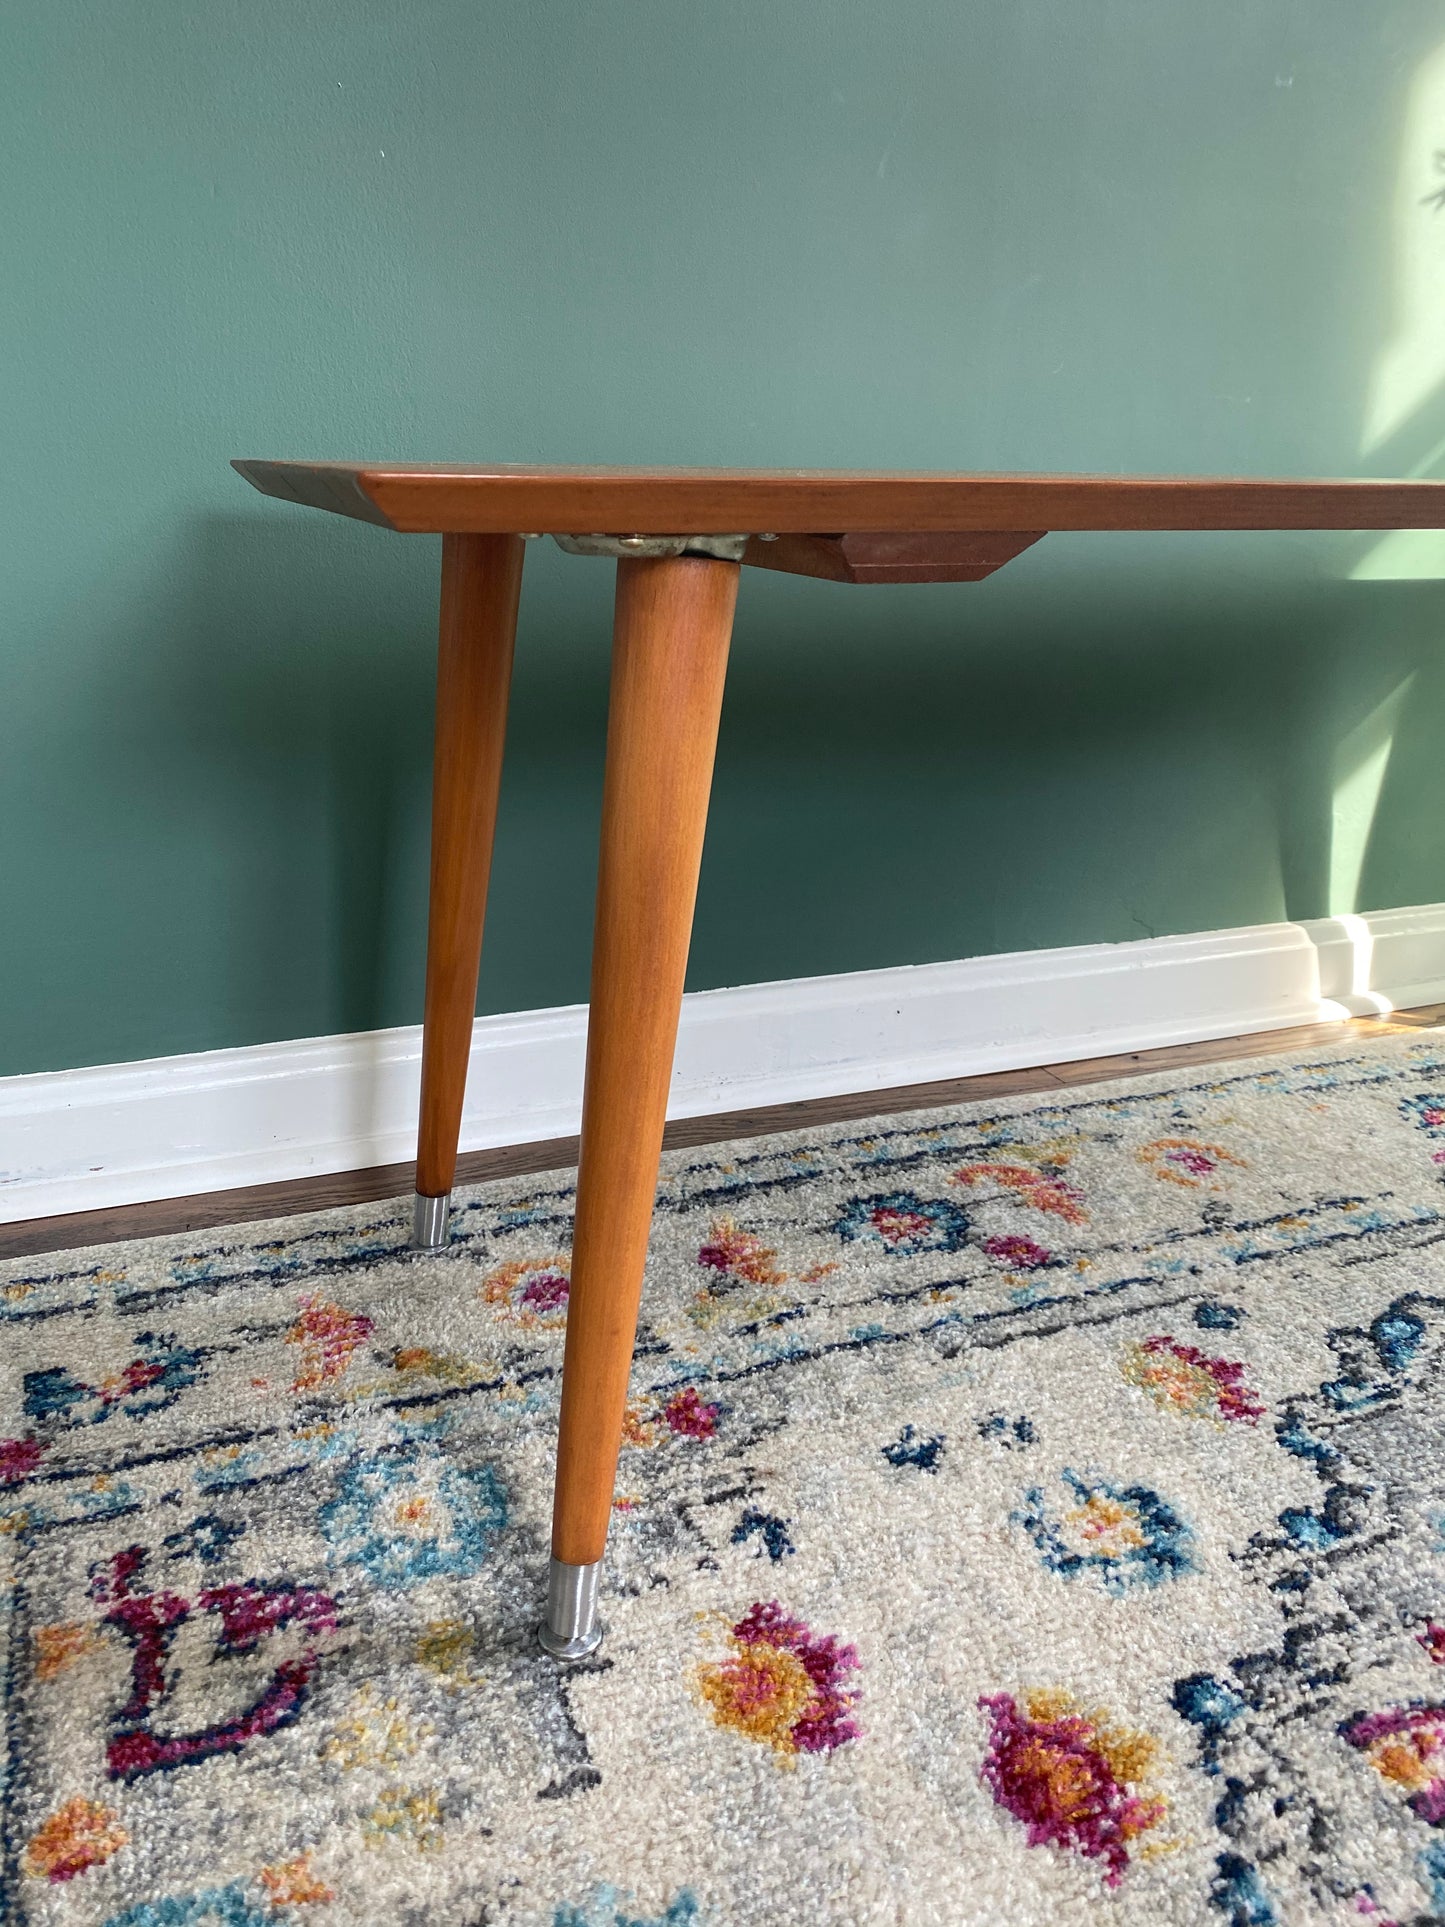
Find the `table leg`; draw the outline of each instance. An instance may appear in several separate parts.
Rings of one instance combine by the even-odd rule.
[[[448,534],[443,537],[425,1009],[413,1246],[433,1250],[445,1245],[474,1015],[484,916],[498,800],[524,548],[519,535]]]
[[[739,569],[734,562],[686,557],[619,561],[578,1193],[563,1375],[547,1617],[540,1637],[545,1648],[559,1658],[580,1658],[597,1645],[596,1590],[610,1514],[696,892]]]

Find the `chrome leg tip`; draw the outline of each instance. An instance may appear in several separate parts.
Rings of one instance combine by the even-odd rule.
[[[566,1663],[579,1661],[591,1655],[599,1647],[602,1637],[602,1629],[596,1625],[587,1635],[569,1639],[561,1637],[550,1625],[545,1623],[539,1628],[538,1640],[542,1650],[555,1660]]]
[[[412,1248],[425,1251],[441,1250],[447,1245],[449,1236],[450,1193],[432,1197],[416,1193],[414,1201],[413,1228],[411,1242]]]
[[[597,1618],[597,1597],[601,1568],[601,1560],[584,1565],[567,1564],[554,1558],[550,1561],[546,1616],[538,1634],[539,1642],[545,1652],[558,1661],[573,1662],[585,1658],[595,1651],[602,1639],[602,1629]]]

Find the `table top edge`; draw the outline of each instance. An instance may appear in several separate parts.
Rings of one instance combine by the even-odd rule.
[[[261,493],[406,532],[624,534],[991,530],[1161,530],[1445,527],[1445,481],[1386,478],[1175,476],[636,467],[573,468],[538,465],[431,465],[244,458],[231,465]]]

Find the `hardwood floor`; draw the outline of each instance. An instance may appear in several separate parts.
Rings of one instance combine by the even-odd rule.
[[[665,1126],[665,1148],[689,1147],[901,1111],[1071,1087],[1241,1057],[1283,1054],[1351,1041],[1445,1026],[1445,1003],[1378,1017],[1323,1023],[1145,1051],[676,1120]],[[415,1167],[405,1162],[346,1172],[0,1225],[0,1257],[14,1257],[239,1223],[393,1197],[410,1197]],[[578,1139],[569,1137],[460,1154],[455,1179],[460,1185],[563,1168],[576,1163]]]

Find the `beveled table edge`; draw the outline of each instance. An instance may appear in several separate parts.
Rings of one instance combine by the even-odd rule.
[[[237,459],[232,465],[263,494],[411,533],[703,534],[994,533],[1059,530],[1089,531],[1445,528],[1445,482],[1409,480],[873,473],[844,471],[422,465]]]

